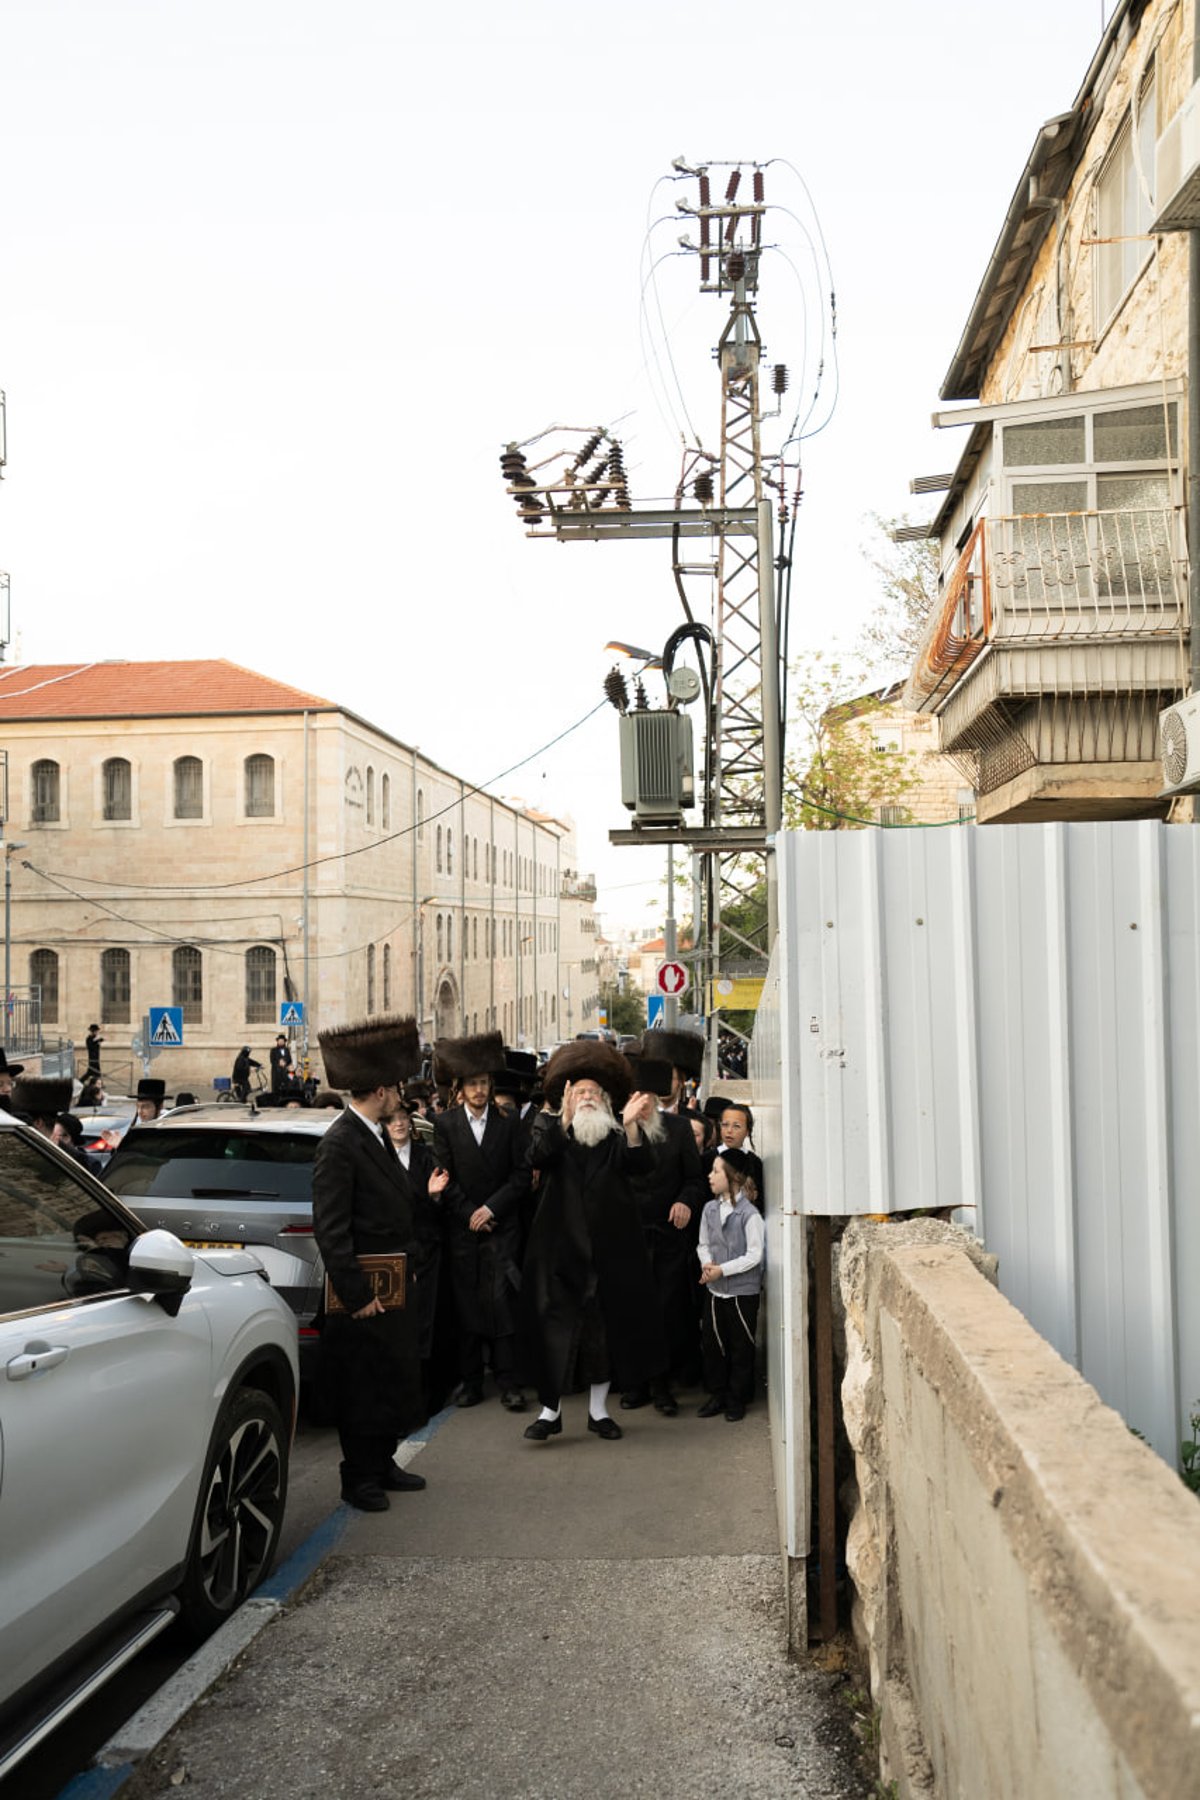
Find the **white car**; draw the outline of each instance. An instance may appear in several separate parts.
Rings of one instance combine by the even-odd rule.
[[[283,1523],[298,1377],[295,1315],[269,1285],[258,1260],[250,1251],[192,1251],[166,1230],[148,1230],[93,1178],[33,1129],[0,1114],[0,1739],[0,1778],[78,1703],[178,1616],[198,1636],[221,1624],[268,1572]]]

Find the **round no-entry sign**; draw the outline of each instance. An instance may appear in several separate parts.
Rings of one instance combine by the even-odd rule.
[[[688,970],[678,961],[666,961],[657,970],[656,981],[658,989],[665,995],[672,998],[680,996],[686,992],[689,984]]]

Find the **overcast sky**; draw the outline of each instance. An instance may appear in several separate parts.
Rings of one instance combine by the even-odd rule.
[[[525,539],[497,469],[500,447],[555,422],[622,425],[634,498],[670,493],[678,474],[679,432],[661,392],[660,304],[688,413],[706,444],[719,440],[719,391],[712,356],[725,306],[699,294],[695,262],[667,254],[686,225],[655,225],[649,334],[642,313],[647,225],[674,212],[670,160],[775,159],[766,194],[800,215],[772,221],[758,313],[770,357],[793,368],[793,397],[814,384],[824,301],[800,227],[820,224],[836,283],[840,388],[829,426],[806,443],[791,644],[794,655],[851,637],[873,599],[865,516],[912,510],[908,478],[950,466],[957,449],[929,431],[929,416],[1038,125],[1071,105],[1102,29],[1100,0],[1032,0],[736,6],[613,0],[604,9],[534,0],[422,8],[396,0],[18,0],[2,21],[0,384],[7,392],[9,465],[0,499],[0,566],[11,571],[14,633],[21,661],[224,656],[346,705],[470,779],[484,784],[583,717],[598,700],[612,635],[658,648],[680,618],[665,546],[564,546]],[[599,873],[605,926],[649,925],[659,853],[609,848],[620,809],[615,716],[608,709],[496,787],[577,819],[582,867]],[[830,358],[816,423],[834,393]]]

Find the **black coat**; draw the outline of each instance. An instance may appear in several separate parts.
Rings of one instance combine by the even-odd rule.
[[[346,1312],[328,1315],[323,1328],[323,1345],[339,1427],[358,1434],[402,1436],[422,1422],[417,1291],[419,1287],[417,1232],[409,1189],[393,1151],[349,1108],[336,1119],[317,1145],[313,1179],[313,1221],[315,1237],[327,1274]],[[370,1302],[371,1288],[356,1259],[363,1254],[403,1252],[409,1257],[407,1305],[364,1320],[350,1316]]]
[[[477,1144],[464,1106],[436,1116],[434,1142],[434,1161],[449,1172],[451,1179],[444,1196],[450,1266],[461,1331],[489,1339],[511,1335],[516,1328],[515,1297],[519,1284],[520,1202],[529,1189],[529,1175],[520,1153],[518,1121],[491,1105],[488,1109],[482,1144]],[[489,1206],[496,1220],[490,1231],[471,1232],[468,1221],[481,1204]]]
[[[686,1118],[664,1112],[659,1114],[659,1121],[665,1132],[664,1140],[653,1146],[653,1166],[649,1173],[638,1178],[637,1185],[642,1222],[648,1234],[662,1241],[664,1246],[691,1255],[698,1241],[699,1227],[704,1205],[709,1197],[700,1155],[690,1123]],[[671,1207],[678,1202],[691,1210],[690,1224],[681,1230],[668,1220]]]
[[[573,1385],[575,1360],[587,1304],[594,1299],[603,1321],[611,1374],[619,1387],[642,1387],[662,1372],[668,1360],[651,1266],[632,1180],[651,1171],[653,1153],[646,1143],[631,1149],[623,1130],[617,1128],[601,1144],[589,1148],[579,1145],[554,1114],[538,1115],[530,1151],[531,1166],[541,1170],[539,1198],[523,1272],[520,1305],[524,1360],[544,1400],[558,1398]]]
[[[414,1221],[414,1271],[416,1279],[416,1298],[422,1357],[429,1354],[437,1299],[445,1228],[443,1196],[430,1196],[427,1183],[438,1165],[429,1146],[413,1138],[410,1142],[409,1167],[407,1171],[400,1164],[399,1173],[411,1207]]]

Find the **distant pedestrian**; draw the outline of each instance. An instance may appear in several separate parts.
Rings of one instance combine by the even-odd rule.
[[[706,1386],[711,1397],[698,1410],[702,1418],[723,1414],[728,1421],[741,1421],[754,1393],[756,1332],[765,1243],[763,1220],[754,1203],[756,1197],[746,1155],[734,1148],[719,1149],[708,1181],[713,1196],[704,1209],[699,1240],[700,1280],[705,1289],[701,1326]]]
[[[278,1095],[284,1093],[288,1087],[291,1074],[292,1062],[291,1052],[286,1035],[279,1033],[269,1054],[271,1074],[271,1089],[273,1094]]]
[[[85,1054],[86,1058],[84,1074],[84,1079],[92,1078],[99,1080],[101,1075],[100,1054],[100,1047],[105,1040],[101,1034],[99,1023],[94,1023],[89,1026],[85,1041]]]
[[[403,1305],[384,1307],[359,1259],[368,1255],[404,1255],[413,1274],[418,1260],[417,1231],[409,1188],[385,1126],[399,1102],[399,1084],[419,1067],[419,1041],[415,1019],[387,1017],[319,1034],[326,1081],[350,1094],[349,1105],[334,1120],[318,1143],[313,1172],[313,1225],[316,1242],[340,1309],[326,1313],[321,1348],[342,1450],[341,1487],[343,1500],[367,1513],[388,1510],[388,1492],[425,1488],[425,1479],[400,1468],[394,1461],[398,1441],[423,1422],[418,1309],[409,1291]]]
[[[15,1081],[22,1075],[24,1064],[8,1062],[4,1050],[0,1048],[0,1109],[9,1112],[14,1111],[12,1098]]]
[[[166,1086],[165,1081],[157,1078],[143,1078],[138,1081],[135,1098],[136,1104],[136,1118],[139,1123],[153,1122],[161,1115],[165,1096]]]
[[[261,1070],[262,1065],[251,1056],[250,1051],[251,1047],[247,1044],[242,1046],[234,1061],[231,1078],[232,1089],[237,1100],[244,1103],[249,1099],[251,1071]]]
[[[69,1108],[73,1086],[72,1078],[22,1077],[13,1084],[12,1107],[17,1116],[49,1138],[53,1138],[59,1116]]]

